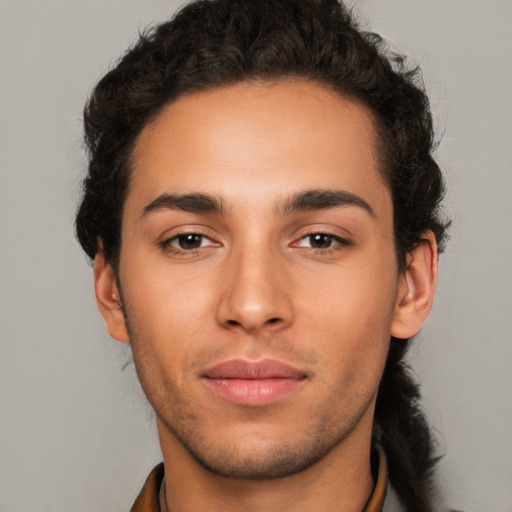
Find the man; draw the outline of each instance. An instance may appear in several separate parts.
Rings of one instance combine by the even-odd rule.
[[[432,510],[434,491],[429,480],[436,460],[428,426],[418,406],[419,391],[402,360],[409,341],[419,330],[432,308],[439,250],[443,247],[446,227],[437,211],[444,191],[440,172],[432,157],[433,136],[427,97],[397,56],[388,56],[377,35],[360,33],[346,10],[335,1],[306,0],[213,0],[189,4],[172,20],[147,33],[98,84],[85,110],[85,131],[91,161],[76,222],[77,235],[86,253],[93,259],[97,302],[112,338],[131,344],[137,374],[155,413],[164,462],[150,475],[132,510],[362,511]]]

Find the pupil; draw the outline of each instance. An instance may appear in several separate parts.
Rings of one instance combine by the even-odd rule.
[[[200,248],[202,239],[201,235],[193,234],[183,235],[179,236],[178,241],[180,248],[185,249],[191,249]]]
[[[315,235],[311,235],[310,240],[311,246],[314,248],[328,248],[331,246],[332,240],[331,236],[324,234],[313,234]]]

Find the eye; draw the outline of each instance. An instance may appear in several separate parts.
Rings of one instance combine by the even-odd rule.
[[[332,234],[324,233],[311,233],[301,238],[295,245],[298,247],[310,248],[318,250],[323,250],[339,248],[344,247],[349,245],[349,241],[341,237]]]
[[[191,251],[205,247],[213,245],[213,242],[206,236],[201,234],[195,233],[182,233],[164,241],[161,245],[165,248],[173,249],[180,251]]]

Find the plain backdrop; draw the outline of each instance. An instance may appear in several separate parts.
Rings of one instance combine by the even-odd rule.
[[[94,302],[91,270],[73,236],[73,217],[86,164],[81,141],[81,111],[90,89],[146,24],[167,19],[179,4],[169,0],[0,0],[0,507],[0,512],[127,512],[150,469],[161,459],[152,414],[140,391],[128,350],[108,338]],[[365,26],[373,28],[422,67],[439,132],[445,134],[436,155],[446,174],[450,191],[445,204],[454,221],[447,253],[441,257],[439,291],[432,316],[417,340],[410,359],[423,385],[425,407],[438,436],[443,457],[438,473],[447,504],[471,512],[512,512],[512,210],[511,203],[512,181],[512,2],[471,0],[353,0]]]

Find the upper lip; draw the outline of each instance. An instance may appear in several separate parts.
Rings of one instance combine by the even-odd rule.
[[[307,375],[301,370],[281,361],[272,359],[264,359],[257,361],[249,361],[241,359],[232,359],[217,364],[205,371],[202,375],[204,378],[219,379],[231,379],[254,380],[277,378],[302,379]]]

